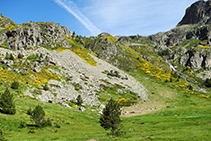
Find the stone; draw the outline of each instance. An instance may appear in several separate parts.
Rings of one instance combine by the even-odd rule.
[[[86,110],[84,107],[79,107],[79,110],[83,112]]]
[[[41,70],[41,68],[40,67],[37,67],[33,68],[33,71],[36,72],[40,72]]]
[[[204,19],[206,17],[211,17],[211,12],[207,10],[211,7],[210,6],[211,2],[209,1],[198,1],[196,2],[189,7],[187,9],[185,15],[182,20],[178,23],[178,26],[186,24],[194,24],[198,23]]]

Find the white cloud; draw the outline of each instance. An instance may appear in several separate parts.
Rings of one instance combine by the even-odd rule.
[[[83,9],[89,19],[102,30],[109,33],[117,35],[129,35],[133,34],[148,35],[154,34],[161,31],[165,31],[169,30],[175,26],[181,20],[184,15],[185,9],[191,4],[197,0],[177,0],[179,1],[171,0],[158,0],[154,1],[144,0],[86,0],[89,1],[89,5]]]
[[[54,0],[56,3],[65,9],[76,18],[80,21],[80,23],[86,27],[90,32],[92,35],[96,35],[102,32],[91,22],[90,21],[87,17],[80,12],[78,8],[73,2],[74,1],[60,0]]]

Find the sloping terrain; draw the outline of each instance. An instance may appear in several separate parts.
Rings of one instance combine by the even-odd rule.
[[[15,115],[8,115],[0,113],[0,126],[3,130],[6,138],[10,140],[87,140],[91,139],[104,140],[209,140],[211,127],[210,98],[211,77],[210,72],[211,64],[210,47],[211,49],[210,6],[210,1],[198,1],[192,5],[187,9],[186,14],[182,20],[176,27],[167,32],[159,33],[147,37],[138,35],[134,36],[113,36],[108,33],[102,33],[95,37],[84,37],[77,35],[61,25],[51,22],[30,22],[21,24],[17,24],[0,14],[0,93],[2,93],[8,88],[11,93],[14,94],[17,112]],[[99,115],[107,102],[111,97],[122,104],[123,129],[127,134],[120,137],[113,137],[107,136],[105,131],[99,126]],[[29,125],[33,123],[27,111],[30,107],[33,108],[37,105],[41,105],[45,111],[45,116],[51,120],[54,126],[42,128],[36,128],[32,127],[20,128],[20,123],[23,121]],[[83,102],[82,106],[76,105],[76,99],[78,95],[81,95]],[[11,88],[12,82],[18,82],[19,86],[17,89]]]
[[[7,73],[13,73],[13,78],[7,77],[5,81],[10,83],[14,80],[18,81],[23,86],[22,90],[23,94],[19,91],[19,95],[25,95],[34,98],[38,99],[44,102],[48,102],[61,103],[68,106],[66,103],[71,100],[75,100],[80,93],[85,104],[96,106],[100,106],[101,104],[98,98],[98,94],[103,92],[107,88],[109,89],[114,88],[117,94],[116,99],[120,99],[125,97],[129,100],[146,99],[147,97],[145,88],[131,76],[91,54],[92,52],[84,48],[81,44],[77,42],[77,38],[66,28],[54,23],[28,23],[20,25],[16,25],[11,29],[10,29],[12,21],[10,22],[3,22],[10,27],[2,29],[1,39],[2,45],[1,53],[2,59],[1,63],[2,67],[2,72]],[[46,92],[42,87],[47,83],[50,89]],[[5,56],[13,54],[14,59]],[[106,102],[104,101],[109,98],[103,98],[101,102]],[[2,16],[2,21],[8,18]],[[46,75],[50,75],[49,78],[45,78]],[[2,80],[5,80],[5,76],[2,76]],[[18,57],[19,54],[23,57]]]

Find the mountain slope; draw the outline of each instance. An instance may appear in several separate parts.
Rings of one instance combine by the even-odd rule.
[[[16,115],[8,115],[0,113],[0,127],[2,128],[6,138],[10,140],[87,140],[91,139],[102,140],[144,140],[148,139],[161,140],[209,140],[211,127],[210,98],[211,77],[210,72],[211,63],[210,50],[211,46],[210,25],[210,2],[199,1],[193,4],[186,12],[186,14],[182,20],[176,27],[166,32],[160,33],[146,37],[137,35],[135,36],[113,36],[108,33],[102,33],[95,37],[85,37],[79,36],[58,24],[50,22],[32,22],[21,24],[17,24],[0,14],[0,93],[4,92],[6,88],[9,88],[10,92],[14,94],[17,111]],[[111,97],[123,105],[122,109],[123,129],[127,134],[117,137],[106,136],[106,131],[100,128],[99,119],[99,115],[102,111],[107,100]],[[41,105],[46,113],[45,117],[50,119],[53,123],[53,127],[37,128],[32,126],[33,122],[27,112],[30,107],[33,108],[37,105]],[[76,99],[78,95],[81,95],[84,102],[82,106],[76,105]],[[11,84],[16,80],[20,85],[18,89],[12,89]],[[19,128],[22,122],[30,125],[25,128]]]
[[[32,22],[19,25],[15,25],[12,29],[8,29],[14,24],[12,21],[8,22],[3,19],[7,19],[2,16],[2,24],[6,23],[7,27],[1,30],[1,50],[1,59],[2,73],[12,73],[14,77],[6,77],[2,75],[1,80],[4,81],[8,84],[15,80],[19,82],[23,88],[17,95],[23,95],[38,99],[44,102],[48,102],[61,103],[69,107],[66,103],[70,101],[75,101],[77,96],[80,94],[83,98],[84,104],[95,106],[99,106],[106,101],[109,97],[99,98],[99,93],[105,93],[102,95],[107,95],[106,89],[113,89],[113,93],[116,93],[115,99],[125,98],[129,100],[147,99],[146,90],[143,86],[132,77],[119,69],[92,55],[93,52],[83,47],[83,43],[80,42],[80,38],[77,37],[70,31],[66,28],[54,23],[48,22],[49,23]],[[6,57],[8,54],[12,54],[15,59],[11,59]],[[48,91],[43,90],[44,85],[50,86]],[[21,54],[22,57],[17,57]]]

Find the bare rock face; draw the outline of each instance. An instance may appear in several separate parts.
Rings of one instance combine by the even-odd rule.
[[[51,48],[56,47],[56,43],[60,43],[60,46],[67,47],[71,47],[65,37],[65,36],[69,38],[72,34],[72,32],[68,30],[69,29],[56,23],[50,22],[32,22],[26,23],[19,25],[17,25],[11,21],[7,20],[5,20],[6,18],[2,16],[0,16],[0,20],[2,20],[2,22],[7,23],[11,28],[9,31],[7,26],[1,30],[2,34],[0,36],[0,44],[4,44],[6,46],[10,49],[15,50],[21,50],[35,47],[40,46],[45,46],[47,45],[51,47]]]
[[[205,19],[203,18],[210,18],[211,16],[211,1],[199,1],[193,4],[188,8],[187,7],[186,13],[182,20],[178,23],[178,26],[186,24],[196,24],[203,20]]]

